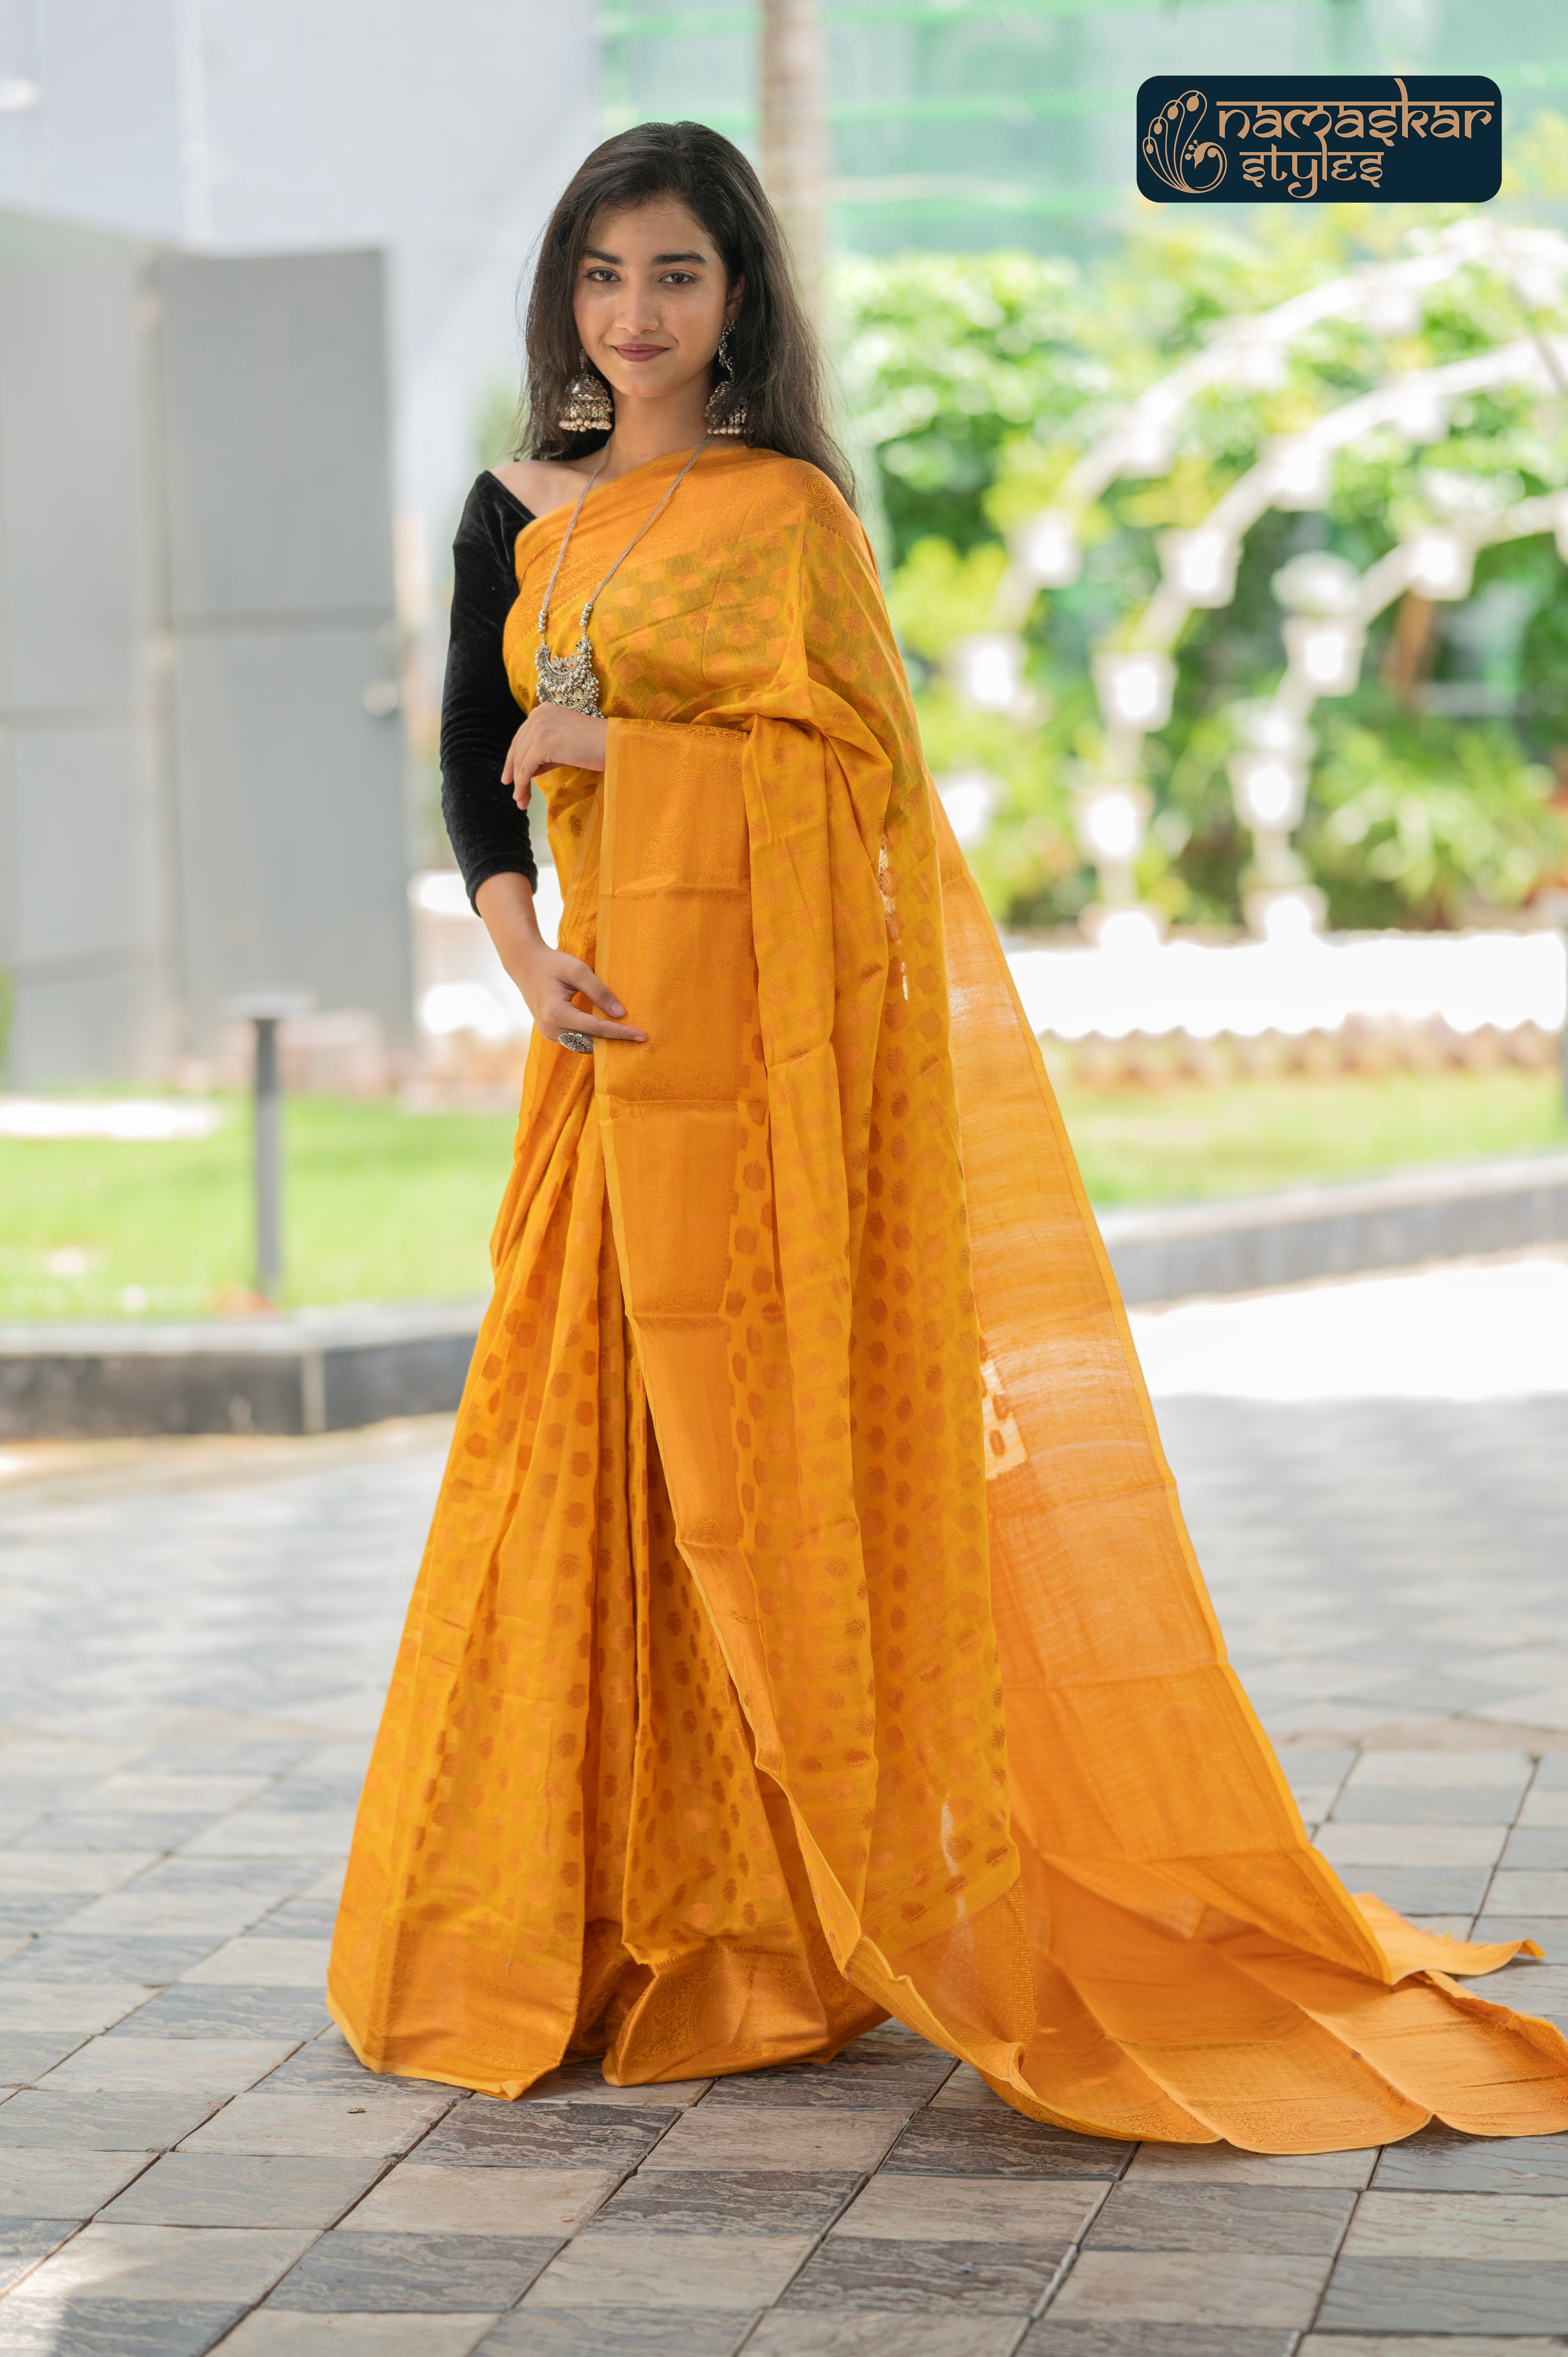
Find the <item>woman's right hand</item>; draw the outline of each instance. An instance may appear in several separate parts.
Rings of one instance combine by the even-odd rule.
[[[586,998],[608,1018],[623,1018],[626,1010],[584,962],[539,940],[536,947],[520,957],[510,973],[529,1007],[537,1029],[557,1043],[564,1028],[591,1037],[635,1044],[646,1043],[648,1034],[618,1019],[602,1019],[573,1004],[575,994]]]
[[[503,872],[488,878],[475,893],[475,905],[506,970],[525,1000],[535,1025],[546,1038],[558,1043],[563,1029],[576,1030],[593,1038],[635,1044],[645,1043],[647,1033],[621,1020],[626,1011],[585,962],[545,942],[539,931],[532,885],[521,873]],[[588,1013],[572,1004],[578,994],[603,1013]]]

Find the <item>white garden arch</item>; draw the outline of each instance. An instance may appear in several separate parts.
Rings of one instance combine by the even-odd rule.
[[[1360,317],[1372,333],[1391,339],[1414,332],[1428,292],[1477,264],[1496,270],[1515,291],[1525,331],[1516,339],[1442,367],[1396,374],[1268,446],[1195,528],[1161,536],[1161,583],[1092,666],[1106,731],[1101,772],[1077,797],[1080,836],[1101,877],[1101,937],[1149,938],[1152,919],[1136,909],[1133,873],[1150,801],[1141,777],[1144,737],[1168,720],[1176,673],[1175,645],[1192,611],[1230,603],[1242,539],[1269,507],[1304,511],[1326,505],[1333,454],[1389,428],[1415,447],[1444,440],[1453,403],[1468,393],[1514,384],[1568,398],[1568,340],[1546,332],[1539,315],[1557,311],[1568,279],[1568,241],[1554,232],[1473,219],[1449,228],[1427,252],[1402,261],[1370,263],[1261,314],[1230,320],[1214,341],[1146,390],[1075,463],[1053,507],[1034,516],[1013,536],[993,630],[961,642],[952,665],[961,690],[980,706],[1004,711],[1018,705],[1026,654],[1019,630],[1040,589],[1069,586],[1080,569],[1082,517],[1114,479],[1161,474],[1173,461],[1181,415],[1204,389],[1227,382],[1262,390],[1283,382],[1289,346],[1327,318]],[[1293,611],[1284,625],[1287,667],[1272,700],[1236,710],[1239,751],[1230,767],[1239,813],[1255,837],[1261,888],[1248,909],[1256,931],[1268,932],[1316,924],[1319,913],[1288,845],[1304,806],[1311,741],[1306,720],[1317,698],[1354,689],[1369,623],[1406,588],[1442,601],[1466,597],[1478,547],[1551,530],[1568,562],[1568,490],[1488,512],[1477,508],[1423,522],[1361,576],[1332,557],[1297,558],[1275,582]]]

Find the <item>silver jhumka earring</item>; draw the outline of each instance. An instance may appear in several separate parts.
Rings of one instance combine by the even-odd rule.
[[[581,371],[568,385],[565,405],[556,421],[559,430],[575,434],[610,432],[614,425],[614,411],[610,394],[605,383],[591,368],[585,351],[580,351]]]
[[[736,395],[734,366],[730,355],[732,327],[727,321],[722,331],[715,356],[715,363],[724,372],[712,390],[705,406],[705,421],[712,435],[737,436],[744,433],[746,423],[746,403]]]

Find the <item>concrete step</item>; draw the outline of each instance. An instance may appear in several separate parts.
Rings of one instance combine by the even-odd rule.
[[[450,1409],[457,1405],[486,1303],[360,1305],[175,1325],[68,1323],[0,1325],[0,1441],[214,1433],[304,1434],[368,1425],[386,1418]]]
[[[1257,1197],[1100,1212],[1100,1228],[1126,1301],[1138,1304],[1271,1288],[1316,1278],[1502,1252],[1568,1240],[1568,1154],[1558,1152],[1463,1165],[1432,1166],[1352,1183],[1294,1189]]]

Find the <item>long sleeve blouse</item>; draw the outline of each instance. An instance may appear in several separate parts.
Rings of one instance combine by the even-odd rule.
[[[455,572],[440,741],[443,813],[453,850],[470,899],[492,875],[511,872],[538,882],[526,812],[519,809],[500,777],[510,742],[524,716],[511,692],[502,651],[503,627],[517,596],[513,553],[518,533],[532,519],[531,511],[489,469],[478,478],[466,503],[454,544]]]

